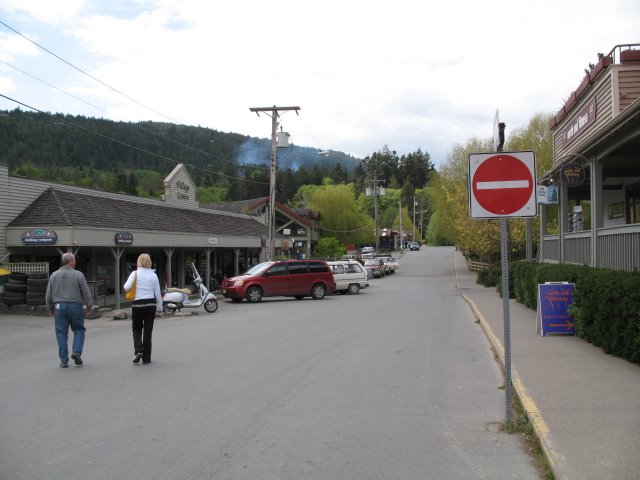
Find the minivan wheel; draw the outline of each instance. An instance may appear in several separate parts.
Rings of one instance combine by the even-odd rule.
[[[251,286],[247,291],[246,296],[247,302],[251,303],[255,303],[260,302],[261,299],[263,294],[261,289],[260,288],[256,286]]]
[[[358,294],[360,289],[359,284],[350,284],[348,290],[350,295],[351,294]]]
[[[317,284],[312,287],[311,295],[314,300],[323,299],[325,295],[326,291],[325,286],[321,284]]]

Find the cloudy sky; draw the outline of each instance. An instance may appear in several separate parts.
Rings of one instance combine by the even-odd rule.
[[[353,0],[310,2],[299,1],[117,0],[2,0],[0,15],[0,94],[41,110],[129,121],[147,120],[168,121],[265,138],[271,135],[271,119],[250,112],[249,107],[300,106],[299,116],[287,112],[280,121],[294,144],[342,151],[361,158],[387,146],[401,155],[419,149],[430,153],[433,161],[439,165],[453,146],[475,136],[490,138],[496,109],[508,130],[525,126],[536,112],[556,112],[581,80],[589,63],[596,63],[598,52],[608,53],[615,45],[640,42],[640,2],[636,0],[539,0],[535,2],[512,0],[395,1]],[[17,103],[0,97],[0,109],[15,109]]]

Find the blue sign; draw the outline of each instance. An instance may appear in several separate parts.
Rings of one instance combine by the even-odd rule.
[[[21,239],[24,245],[51,245],[55,244],[57,240],[57,236],[56,232],[44,229],[37,228],[29,231],[23,231],[21,235]]]
[[[568,283],[547,283],[538,285],[538,310],[537,319],[538,327],[537,331],[543,336],[550,334],[566,334],[575,335],[575,320],[568,313],[568,309],[573,303],[573,298],[574,284]]]

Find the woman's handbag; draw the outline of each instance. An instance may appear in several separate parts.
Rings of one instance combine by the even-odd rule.
[[[132,286],[129,291],[125,292],[125,299],[129,301],[133,301],[135,298],[136,288],[137,276],[137,272],[134,272],[134,280]]]

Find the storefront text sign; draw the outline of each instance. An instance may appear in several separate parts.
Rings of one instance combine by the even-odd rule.
[[[119,246],[125,246],[132,245],[133,241],[133,234],[129,232],[123,231],[115,233],[115,244]]]
[[[57,235],[55,231],[51,231],[37,228],[29,231],[22,232],[21,237],[22,243],[26,245],[52,245],[56,243],[57,239]]]
[[[540,335],[545,336],[549,334],[564,334],[575,335],[575,320],[568,314],[568,309],[573,303],[573,298],[574,284],[561,282],[563,283],[547,283],[538,285],[537,331]]]
[[[585,172],[583,168],[579,165],[573,162],[570,162],[563,166],[560,173],[560,176],[563,182],[569,187],[576,187],[580,185],[584,182],[585,178]]]
[[[593,97],[589,102],[587,102],[577,114],[573,116],[567,125],[562,131],[562,142],[563,146],[567,146],[585,132],[596,120],[596,101]]]

